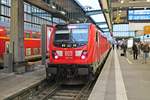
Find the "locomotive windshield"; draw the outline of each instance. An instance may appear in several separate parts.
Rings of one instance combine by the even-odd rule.
[[[71,38],[72,36],[71,40],[76,42],[79,43],[87,43],[88,41],[88,29],[72,29],[72,31]]]
[[[63,44],[68,44],[72,45],[73,44],[77,46],[82,46],[86,44],[87,44],[88,40],[88,29],[79,29],[73,28],[75,29],[63,30],[57,30],[55,34],[54,42],[55,46],[59,46],[60,45],[61,46]],[[72,47],[71,45],[70,47]]]
[[[57,32],[56,30],[55,36],[55,40],[53,41],[57,42],[60,42],[69,41],[69,36],[70,32],[68,31],[62,30],[58,30]]]

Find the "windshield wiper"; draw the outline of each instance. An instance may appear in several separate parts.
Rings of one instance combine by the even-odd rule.
[[[70,38],[71,42],[76,43],[78,42],[72,37],[74,36],[71,36],[70,35],[71,39]]]

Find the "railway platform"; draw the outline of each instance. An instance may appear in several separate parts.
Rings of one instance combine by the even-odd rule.
[[[144,62],[143,58],[142,53],[137,60],[133,60],[133,58],[131,54],[129,53],[128,52],[126,57],[122,56],[120,56],[121,50],[116,50],[116,49],[111,51],[109,56],[99,77],[90,95],[88,100],[150,100],[150,94],[149,96],[150,90],[150,60],[146,60],[149,62],[145,63]]]
[[[23,73],[25,74],[16,74],[12,73],[8,74],[9,73],[3,73],[1,70],[0,75],[1,73],[0,82],[0,100],[3,100],[8,97],[20,92],[25,89],[41,82],[46,79],[45,67],[41,65],[37,65],[34,70],[34,71]]]

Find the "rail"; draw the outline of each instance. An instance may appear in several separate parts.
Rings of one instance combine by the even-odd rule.
[[[81,90],[77,96],[76,96],[74,100],[80,100],[81,96],[83,98],[85,98],[85,93],[89,91],[91,86],[92,86],[93,82],[91,81],[89,81]]]
[[[38,94],[38,95],[33,97],[32,100],[47,100],[50,95],[54,94],[54,93],[58,88],[60,84],[61,83],[56,83],[53,85],[48,87],[43,91]]]
[[[49,93],[50,94],[45,97],[47,98],[41,99],[39,100],[50,100],[48,99],[52,100],[56,100],[54,99],[59,100],[68,100],[66,99],[73,100],[81,100],[81,98],[84,98],[85,100],[88,99],[87,92],[89,92],[91,85],[92,87],[93,82],[94,81],[90,82],[89,82],[83,86],[78,85],[80,86],[64,86],[58,85],[60,86],[55,89],[51,90],[51,92]]]

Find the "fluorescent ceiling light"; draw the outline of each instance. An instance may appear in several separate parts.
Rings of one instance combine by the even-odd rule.
[[[91,15],[90,17],[96,22],[106,22],[105,18],[103,14],[98,14],[96,15]]]
[[[125,3],[123,2],[125,1],[121,0],[121,3]]]
[[[99,0],[74,0],[77,2],[85,9],[83,10],[101,10],[101,8],[99,4]]]
[[[65,11],[60,11],[61,14],[65,15],[66,14]]]
[[[104,25],[99,25],[100,28],[107,28],[108,27],[107,24],[102,24]]]
[[[104,31],[109,31],[109,29],[101,29]]]
[[[56,9],[56,6],[52,5],[52,7],[51,5],[52,9]]]

